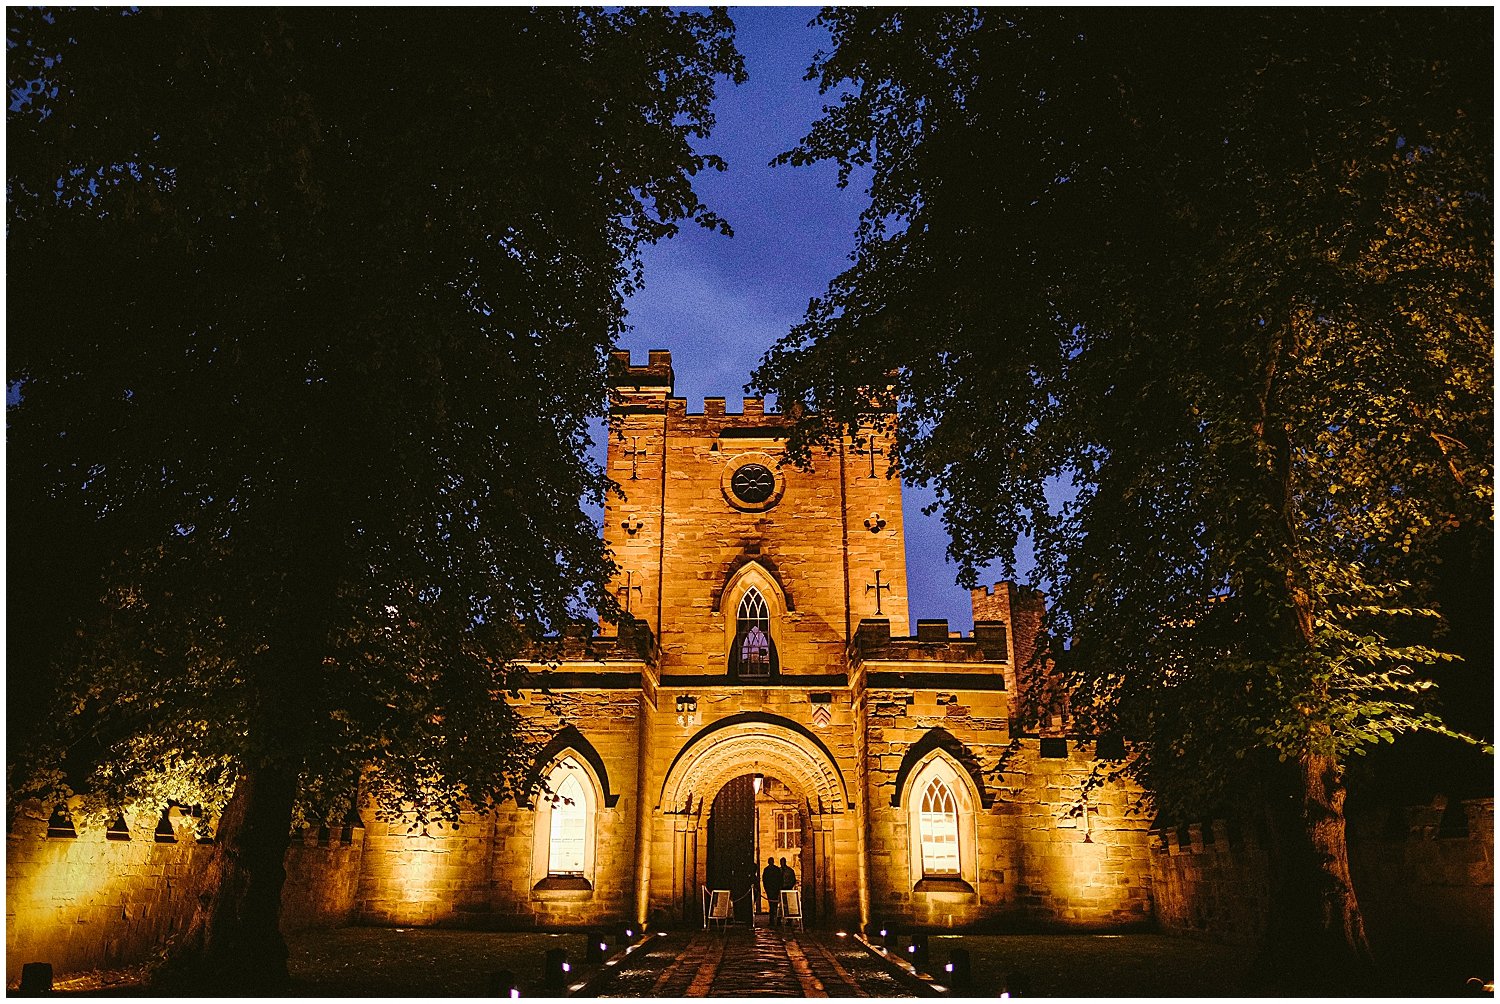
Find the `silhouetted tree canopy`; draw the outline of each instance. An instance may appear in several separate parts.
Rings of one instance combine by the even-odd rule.
[[[1303,892],[1272,911],[1301,947],[1362,955],[1365,940],[1343,866],[1342,769],[1348,755],[1407,730],[1445,728],[1422,702],[1427,683],[1413,668],[1447,656],[1433,640],[1430,582],[1441,538],[1461,527],[1489,536],[1493,510],[1492,19],[1489,10],[1183,13],[833,8],[820,15],[835,44],[809,71],[827,89],[847,90],[782,162],[837,161],[845,178],[868,166],[872,178],[854,262],[765,359],[753,382],[807,416],[794,447],[805,451],[830,431],[876,419],[870,389],[888,387],[903,413],[898,452],[906,479],[935,484],[963,574],[995,559],[1011,572],[1019,534],[1034,538],[1039,579],[1049,588],[1053,647],[1079,728],[1139,739],[1129,766],[1170,819],[1199,818],[1260,792],[1262,805],[1297,807],[1280,874]],[[1049,506],[1048,489],[1073,500]]]
[[[11,798],[78,787],[102,804],[159,806],[168,797],[216,811],[238,785],[277,804],[245,811],[284,846],[292,794],[309,810],[342,814],[365,767],[374,791],[428,820],[506,792],[522,751],[500,690],[524,636],[611,601],[602,589],[610,564],[584,504],[601,499],[607,479],[585,456],[587,422],[604,408],[606,356],[623,324],[623,297],[640,279],[638,251],[689,223],[728,232],[692,190],[693,174],[724,165],[691,145],[709,131],[716,78],[744,78],[728,16],[651,10],[420,11],[177,10],[8,12],[8,120],[10,679],[29,681],[12,692]]]

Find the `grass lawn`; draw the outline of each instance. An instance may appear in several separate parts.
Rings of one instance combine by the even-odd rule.
[[[600,967],[584,963],[586,944],[584,933],[493,932],[408,928],[351,927],[331,930],[310,930],[287,936],[291,982],[289,997],[472,997],[488,995],[490,974],[509,969],[527,997],[553,996],[543,988],[543,966],[548,949],[565,949],[570,964],[569,983],[576,983]],[[53,988],[62,994],[96,996],[152,996],[145,965],[58,975]],[[205,995],[214,996],[214,988],[205,988]]]
[[[549,948],[565,949],[572,969],[571,982],[594,967],[584,967],[585,937],[583,933],[552,934],[358,927],[306,932],[288,937],[293,994],[312,996],[483,996],[487,993],[489,973],[509,969],[529,996],[541,995],[544,958]]]
[[[973,983],[959,994],[990,996],[1012,988],[1015,975],[1030,983],[1021,987],[1025,996],[1100,997],[1195,997],[1301,995],[1311,991],[1288,985],[1277,987],[1275,979],[1283,974],[1254,972],[1255,950],[1194,939],[1151,934],[1095,935],[930,935],[930,971],[940,979],[952,948],[963,947],[970,951]],[[1372,992],[1382,996],[1463,996],[1465,979],[1474,975],[1489,977],[1489,972],[1471,972],[1457,961],[1428,953],[1400,958],[1381,956],[1387,974]]]
[[[934,935],[930,937],[930,967],[939,977],[952,949],[962,947],[970,951],[973,977],[970,993],[989,996],[1011,988],[1013,975],[1030,981],[1029,996],[1103,997],[1136,996],[1222,996],[1247,994],[1244,976],[1250,960],[1243,948],[1151,934],[1106,935]]]

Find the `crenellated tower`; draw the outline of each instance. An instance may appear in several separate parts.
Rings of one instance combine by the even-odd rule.
[[[748,615],[764,608],[766,632],[778,675],[824,675],[845,672],[847,647],[861,619],[881,618],[899,635],[909,629],[900,481],[891,470],[892,428],[889,423],[846,438],[831,452],[815,454],[809,470],[782,464],[791,420],[766,410],[761,398],[743,398],[740,411],[729,411],[723,398],[706,398],[703,413],[688,412],[686,401],[674,396],[670,352],[652,350],[645,366],[632,365],[627,352],[614,353],[607,470],[624,492],[606,503],[605,539],[622,571],[613,586],[623,608],[649,624],[662,649],[662,677],[706,677],[732,671],[736,640]]]

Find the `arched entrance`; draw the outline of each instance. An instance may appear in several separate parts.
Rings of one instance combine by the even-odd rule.
[[[706,849],[706,888],[730,890],[735,904],[735,920],[748,923],[752,909],[763,913],[770,909],[763,891],[756,896],[757,884],[771,859],[792,869],[796,884],[808,898],[803,911],[807,923],[816,920],[817,904],[816,889],[820,886],[808,823],[807,801],[801,792],[772,775],[746,774],[728,781],[711,801],[700,835]]]
[[[713,799],[709,810],[705,836],[707,846],[705,883],[709,889],[729,889],[735,902],[735,919],[746,923],[753,908],[753,898],[747,894],[753,889],[757,864],[757,817],[756,794],[753,776],[747,774],[733,779],[724,785]]]
[[[704,888],[730,888],[738,898],[749,885],[748,876],[736,879],[735,872],[744,867],[745,822],[749,822],[759,870],[767,857],[785,857],[798,876],[807,914],[826,920],[854,912],[859,878],[855,873],[855,826],[844,780],[828,749],[814,733],[796,722],[766,713],[743,713],[708,725],[684,745],[664,777],[659,805],[660,837],[670,840],[670,874],[652,873],[653,902],[678,921],[699,922]],[[743,789],[758,774],[764,779],[761,795],[749,800],[748,821]]]

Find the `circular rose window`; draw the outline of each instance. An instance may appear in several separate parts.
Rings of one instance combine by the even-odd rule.
[[[760,505],[772,496],[775,490],[775,478],[771,470],[760,464],[750,463],[742,466],[735,472],[731,480],[731,491],[741,501],[750,505]]]
[[[763,512],[775,506],[780,500],[785,489],[785,479],[775,468],[776,460],[771,456],[758,452],[750,452],[734,458],[724,470],[721,481],[721,490],[730,506],[743,512]]]

